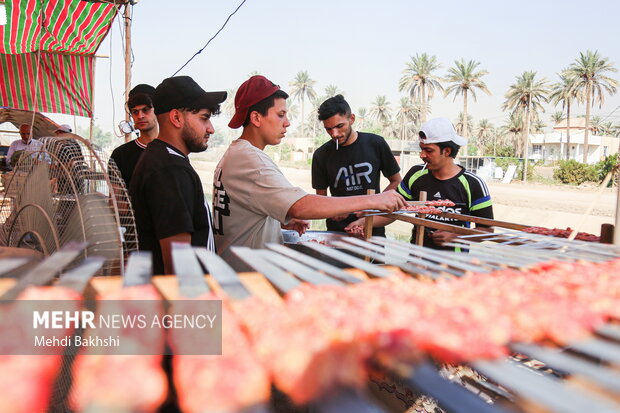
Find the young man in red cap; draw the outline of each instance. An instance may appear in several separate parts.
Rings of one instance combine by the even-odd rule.
[[[166,79],[155,89],[153,103],[160,130],[159,136],[148,145],[137,163],[129,190],[135,213],[140,249],[153,252],[154,274],[172,274],[171,243],[178,242],[215,249],[214,244],[210,212],[204,201],[204,195],[200,178],[189,162],[188,155],[192,152],[201,152],[207,149],[209,136],[215,133],[210,118],[219,112],[220,105],[226,98],[226,92],[206,92],[189,76],[179,76]]]
[[[493,219],[493,212],[491,199],[488,188],[482,179],[454,162],[460,148],[467,143],[466,138],[459,136],[448,118],[434,118],[423,124],[419,132],[420,144],[420,157],[424,163],[420,165],[413,166],[407,173],[397,189],[404,198],[411,201],[418,200],[421,191],[427,192],[428,200],[450,200],[456,204],[454,207],[437,207],[445,212],[455,213]],[[424,246],[439,249],[451,249],[445,245],[458,235],[447,231],[427,229],[424,235]],[[470,222],[466,222],[456,219],[433,215],[426,215],[426,219],[458,226],[468,226]],[[375,217],[372,225],[383,226],[394,221],[384,217]],[[364,221],[358,220],[349,225],[345,230],[357,225],[361,225]],[[489,228],[478,224],[477,229]],[[412,243],[415,238],[412,231]]]
[[[140,156],[148,144],[158,136],[159,131],[157,119],[153,108],[152,97],[156,88],[146,84],[139,84],[132,89],[129,93],[128,100],[126,106],[129,111],[135,126],[139,133],[137,138],[114,149],[111,156],[120,172],[127,188],[129,187],[133,172]]]
[[[337,198],[307,194],[303,189],[293,186],[284,176],[278,167],[263,151],[266,146],[280,144],[290,123],[287,117],[286,99],[289,95],[263,76],[253,76],[241,85],[235,96],[235,106],[236,112],[228,126],[234,129],[244,126],[240,139],[233,141],[215,170],[213,203],[214,211],[214,227],[219,254],[233,266],[240,268],[229,247],[236,246],[245,246],[262,249],[269,242],[283,242],[281,228],[294,229],[302,233],[309,227],[308,219],[320,219],[364,209],[397,210],[405,205],[404,199],[393,190],[378,195]]]

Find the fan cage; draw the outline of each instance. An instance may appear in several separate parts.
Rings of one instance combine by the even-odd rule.
[[[124,275],[126,257],[132,252],[138,250],[138,242],[134,216],[126,186],[116,165],[101,148],[76,135],[69,137],[47,137],[41,139],[43,146],[39,151],[23,153],[12,172],[3,175],[4,193],[0,205],[0,243],[6,246],[31,248],[39,251],[45,255],[49,255],[71,241],[84,241],[88,243],[84,256],[101,256],[106,258],[103,274]]]

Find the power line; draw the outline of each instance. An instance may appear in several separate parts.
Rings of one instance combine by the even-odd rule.
[[[243,5],[247,0],[243,0],[239,5],[228,17],[222,26],[207,42],[201,49],[197,52],[171,76],[175,76],[178,73],[186,66],[198,55],[203,51],[218,34],[222,31],[229,21],[233,15],[237,13],[237,12]]]

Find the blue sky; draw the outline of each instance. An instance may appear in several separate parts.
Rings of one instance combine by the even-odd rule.
[[[298,71],[306,69],[316,82],[315,89],[320,92],[329,84],[337,85],[345,94],[353,108],[368,107],[377,95],[386,95],[395,109],[402,93],[398,91],[398,80],[410,56],[425,52],[435,55],[443,66],[439,73],[443,75],[456,58],[476,59],[489,74],[484,79],[493,95],[478,94],[478,103],[470,102],[469,111],[476,121],[485,117],[500,126],[505,117],[501,109],[507,87],[525,70],[533,70],[554,83],[557,79],[557,72],[571,63],[580,51],[597,50],[620,69],[620,27],[617,23],[620,3],[614,0],[566,1],[524,0],[510,2],[486,0],[422,2],[387,0],[382,2],[317,0],[308,2],[277,0],[248,0],[220,34],[181,74],[192,75],[206,90],[223,90],[236,87],[253,71],[258,71],[286,89]],[[173,73],[215,33],[241,1],[184,1],[142,0],[133,8],[133,84],[148,83],[155,85]],[[115,23],[110,38],[105,39],[98,53],[112,58],[97,60],[95,102],[96,122],[108,131],[123,117],[123,57],[119,24]],[[432,100],[432,116],[445,116],[454,119],[462,109],[462,99],[445,98],[440,94]],[[595,108],[594,113],[606,117],[620,105],[620,94],[607,98],[602,109]],[[620,123],[620,108],[606,119]],[[215,125],[224,129],[227,119],[220,119]],[[557,109],[548,106],[545,120]],[[577,114],[585,111],[584,106],[577,106]]]

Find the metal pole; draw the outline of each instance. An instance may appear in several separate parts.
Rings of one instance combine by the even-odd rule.
[[[125,6],[123,18],[124,18],[125,34],[125,53],[124,57],[125,61],[125,102],[127,102],[129,92],[131,88],[131,23],[130,2],[126,2]],[[130,114],[125,110],[125,121],[129,122],[130,118]],[[125,134],[125,142],[131,141],[131,134],[127,133],[129,134]]]
[[[90,123],[89,140],[91,144],[93,143],[94,125],[95,101],[95,87],[96,61],[96,57],[92,57],[92,63],[91,88],[91,114]]]
[[[615,220],[614,234],[613,243],[616,245],[620,246],[620,179],[616,187],[617,197],[616,201]],[[620,171],[617,171],[616,174],[620,174]]]

